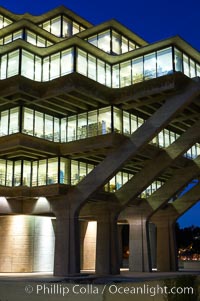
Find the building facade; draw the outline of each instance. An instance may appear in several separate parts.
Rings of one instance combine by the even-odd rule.
[[[95,26],[64,7],[60,7],[40,16],[16,15],[0,7],[0,214],[0,230],[3,237],[0,254],[0,272],[15,272],[54,271],[54,275],[63,276],[79,273],[81,269],[95,270],[97,274],[118,274],[122,266],[123,250],[123,226],[129,224],[128,266],[131,271],[151,271],[153,265],[160,271],[176,271],[177,265],[174,225],[178,217],[198,201],[200,149],[199,139],[200,95],[200,53],[178,36],[154,43],[149,44],[117,21],[113,20]],[[195,185],[189,192],[181,193],[190,181],[195,181]],[[157,239],[149,239],[155,231]]]

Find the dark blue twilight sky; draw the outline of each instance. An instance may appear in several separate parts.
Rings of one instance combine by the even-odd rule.
[[[36,15],[46,12],[58,6],[63,5],[70,9],[90,22],[96,25],[113,18],[117,20],[140,36],[149,43],[152,43],[178,34],[200,52],[200,28],[199,24],[200,16],[200,0],[192,0],[188,1],[184,0],[150,0],[142,0],[138,1],[130,0],[71,0],[47,0],[43,1],[33,0],[8,0],[4,1],[0,0],[0,5],[15,13],[20,14],[27,12]],[[181,227],[192,225],[192,224],[200,226],[200,202],[195,206],[185,215],[179,220]]]

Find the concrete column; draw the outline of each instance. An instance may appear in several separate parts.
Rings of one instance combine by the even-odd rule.
[[[80,272],[80,245],[79,228],[79,224],[78,217],[74,214],[68,209],[56,214],[56,224],[55,247],[54,273],[55,276],[65,276],[78,273]]]
[[[129,269],[130,271],[141,272],[151,272],[150,257],[149,237],[147,229],[147,223],[146,219],[141,216],[137,216],[132,218],[128,220],[129,222],[130,227],[129,234],[130,239],[129,240]]]
[[[118,231],[116,218],[112,216],[109,212],[104,212],[106,213],[102,216],[98,217],[97,222],[97,238],[96,261],[96,274],[104,275],[111,274],[119,274],[120,272],[119,259],[119,254]]]
[[[177,249],[176,245],[175,228],[175,223],[171,221],[163,219],[165,220],[156,221],[157,231],[157,270],[160,271],[164,272],[177,271],[178,267],[177,258]]]

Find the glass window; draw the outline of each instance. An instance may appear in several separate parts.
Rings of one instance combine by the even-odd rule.
[[[195,67],[195,62],[194,61],[190,59],[190,77],[192,78],[196,76]]]
[[[166,129],[164,129],[164,141],[165,147],[168,147],[170,144],[170,132]]]
[[[37,36],[37,46],[40,47],[45,47],[46,45],[46,40],[40,36]]]
[[[0,130],[0,136],[3,136],[8,135],[8,125],[9,115],[9,111],[7,110],[2,112],[1,111]]]
[[[50,32],[51,26],[50,25],[50,21],[46,21],[48,22],[43,23],[43,29],[49,32]]]
[[[174,58],[175,66],[175,70],[178,71],[182,72],[183,70],[183,61],[182,52],[181,52],[177,49],[175,47],[175,60]]]
[[[11,109],[10,108],[10,113],[9,128],[9,134],[11,134],[19,132],[19,107]]]
[[[96,58],[93,56],[89,54],[88,57],[88,77],[94,80],[96,80]]]
[[[145,55],[144,58],[144,79],[147,80],[153,78],[157,77],[156,76],[156,58],[155,53],[150,53],[152,54]]]
[[[163,129],[158,135],[159,146],[164,147],[164,134]]]
[[[130,114],[126,112],[123,111],[123,134],[128,135],[130,135]]]
[[[105,66],[105,62],[101,61],[102,60],[97,59],[97,81],[100,83],[105,85],[106,83],[106,73]]]
[[[69,49],[65,51],[62,51],[61,56],[61,75],[69,74],[70,73],[74,71],[74,59],[73,61],[74,57],[73,50],[72,48]]]
[[[7,55],[5,55],[1,57],[1,71],[0,69],[1,75],[1,79],[5,79],[7,76]]]
[[[79,33],[80,29],[79,31],[79,24],[75,23],[76,22],[73,22],[73,26],[72,33],[74,35],[78,33]]]
[[[67,131],[67,141],[71,141],[76,140],[76,129],[77,127],[76,122],[76,118],[78,117],[74,116],[70,116],[69,118],[68,116]]]
[[[48,173],[47,184],[51,184],[58,183],[58,158],[51,158],[53,159],[48,159]]]
[[[89,38],[88,37],[88,42],[97,47],[98,45],[98,41],[97,43],[98,39],[97,41],[97,35],[95,35],[93,36]]]
[[[4,160],[0,159],[0,185],[6,186],[5,185],[6,183],[5,179],[6,181],[6,160]]]
[[[129,41],[129,51],[135,50],[136,46],[133,42]]]
[[[124,53],[128,52],[129,48],[128,50],[128,39],[127,39],[124,37],[122,37],[122,43],[121,50],[122,48],[122,53]]]
[[[46,180],[47,172],[47,161],[45,160],[41,160],[39,161],[38,174],[38,183],[39,187],[41,185],[46,185],[47,181],[46,182],[47,178]]]
[[[37,137],[44,138],[44,114],[39,112],[35,111],[35,124],[34,135]]]
[[[132,71],[133,83],[135,83],[143,81],[143,57],[138,57],[140,58],[137,58],[133,60],[132,61]]]
[[[24,108],[23,109],[23,114],[22,129],[23,133],[30,135],[33,135],[33,127],[34,113],[32,109]]]
[[[60,133],[59,135],[60,131],[60,125],[59,118],[54,117],[54,142],[59,142],[60,140]],[[66,141],[66,135],[65,137],[65,143]],[[65,127],[66,129],[66,126]]]
[[[20,159],[19,161],[15,161],[14,164],[14,186],[20,186],[21,184],[21,163],[22,163]]]
[[[79,180],[81,181],[86,175],[86,163],[80,162],[79,163]]]
[[[82,74],[86,76],[87,76],[87,56],[86,52],[83,51],[79,49],[78,48],[77,64],[77,72]]]
[[[52,141],[53,141],[53,117],[49,115],[47,115],[45,113],[45,139]]]
[[[12,42],[12,35],[9,35],[5,37],[4,40],[4,44],[8,44],[8,43]]]
[[[140,127],[144,122],[144,119],[143,119],[139,117],[137,117],[137,123],[138,125],[136,126]]]
[[[69,160],[65,158],[61,158],[60,161],[60,183],[63,184],[71,184],[69,183],[70,177],[70,162]]]
[[[13,35],[13,40],[20,39],[24,38],[23,37],[23,33],[21,29],[20,31],[15,32]]]
[[[62,35],[63,37],[67,37],[71,36],[72,28],[71,21],[70,21],[65,17],[63,17],[63,27],[62,32],[63,30]]]
[[[97,110],[93,111],[88,112],[88,137],[97,136],[98,132],[97,114]]]
[[[19,50],[17,50],[8,54],[8,66],[7,77],[9,77],[19,74]]]
[[[38,162],[36,161],[34,161],[32,167],[32,186],[38,186]]]
[[[61,35],[61,18],[60,16],[56,18],[51,20],[51,33],[55,35],[56,36],[60,37]]]
[[[122,133],[122,111],[119,109],[115,107],[113,109],[114,116],[113,117],[114,127],[113,125],[114,131],[114,132],[121,133]]]
[[[136,131],[138,127],[137,118],[137,117],[131,114],[131,134]]]
[[[106,65],[106,86],[111,87],[111,66],[107,64]]]
[[[170,47],[171,48],[164,49],[160,51],[157,52],[157,76],[160,76],[168,74],[172,72],[173,71],[172,60],[172,48]]]
[[[34,55],[24,50],[22,50],[22,64],[21,75],[31,79],[34,79]]]
[[[23,161],[23,185],[26,186],[31,186],[31,162],[29,161]]]
[[[61,142],[66,142],[66,133],[67,135],[66,124],[67,126],[66,118],[62,118],[61,121]]]
[[[76,185],[79,181],[79,166],[78,161],[72,160],[71,161],[71,185]]]
[[[60,53],[55,53],[57,54],[51,55],[50,71],[50,80],[55,79],[53,78],[58,78],[60,74]]]
[[[99,109],[98,122],[98,134],[106,134],[111,132],[111,107],[107,107],[105,108]]]
[[[188,55],[187,57],[184,53],[183,56],[183,70],[185,75],[190,76],[189,69],[189,60]]]
[[[12,186],[13,184],[13,162],[11,161],[7,161],[7,165],[6,178],[6,186]]]
[[[45,57],[47,58],[44,58],[43,63],[43,81],[48,81],[49,79],[49,57]]]
[[[110,31],[109,30],[104,32],[103,32],[99,34],[98,35],[98,47],[104,51],[108,53],[110,53],[111,49],[110,48],[111,45],[110,44],[111,39],[110,35]]]
[[[121,63],[120,66],[120,87],[122,87],[126,86],[131,85],[131,61],[126,61],[128,62]]]
[[[118,172],[116,175],[116,190],[119,190],[122,186],[122,172]]]
[[[79,114],[78,117],[78,122],[77,135],[77,139],[82,139],[87,137],[87,113],[82,113],[84,114]]]
[[[119,64],[113,66],[113,70],[111,71],[113,71],[112,76],[112,87],[115,88],[119,88]]]
[[[200,65],[196,64],[196,68],[197,76],[199,76],[200,78]]]
[[[122,174],[122,178],[123,184],[122,182],[123,185],[128,182],[129,179],[128,174],[128,173],[123,172]]]
[[[32,43],[30,44],[36,45],[36,34],[32,33],[34,32],[27,31],[27,42]]]
[[[120,36],[117,32],[113,31],[112,32],[112,52],[116,54],[120,54],[121,52],[121,41]]]
[[[35,57],[35,80],[37,81],[41,81],[42,77],[42,61],[40,57],[36,56]]]

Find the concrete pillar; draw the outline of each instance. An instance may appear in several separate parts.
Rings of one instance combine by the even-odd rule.
[[[56,214],[56,225],[55,244],[55,248],[54,271],[54,276],[65,276],[78,273],[80,272],[80,243],[79,228],[79,224],[78,217],[74,214],[68,209]]]
[[[129,240],[129,269],[130,271],[141,272],[151,272],[150,256],[149,237],[147,229],[147,223],[146,219],[141,216],[137,216],[132,218],[128,220],[129,222],[130,227],[129,234],[130,239]]]
[[[177,255],[176,239],[175,234],[175,223],[171,221],[165,219],[158,221],[155,223],[157,227],[157,270],[163,272],[177,271],[178,268]]]
[[[98,217],[97,222],[97,238],[96,261],[96,274],[104,275],[113,274],[119,274],[120,272],[119,259],[119,254],[118,231],[116,218],[112,216],[113,215],[108,212],[104,212],[106,213],[102,216]]]

